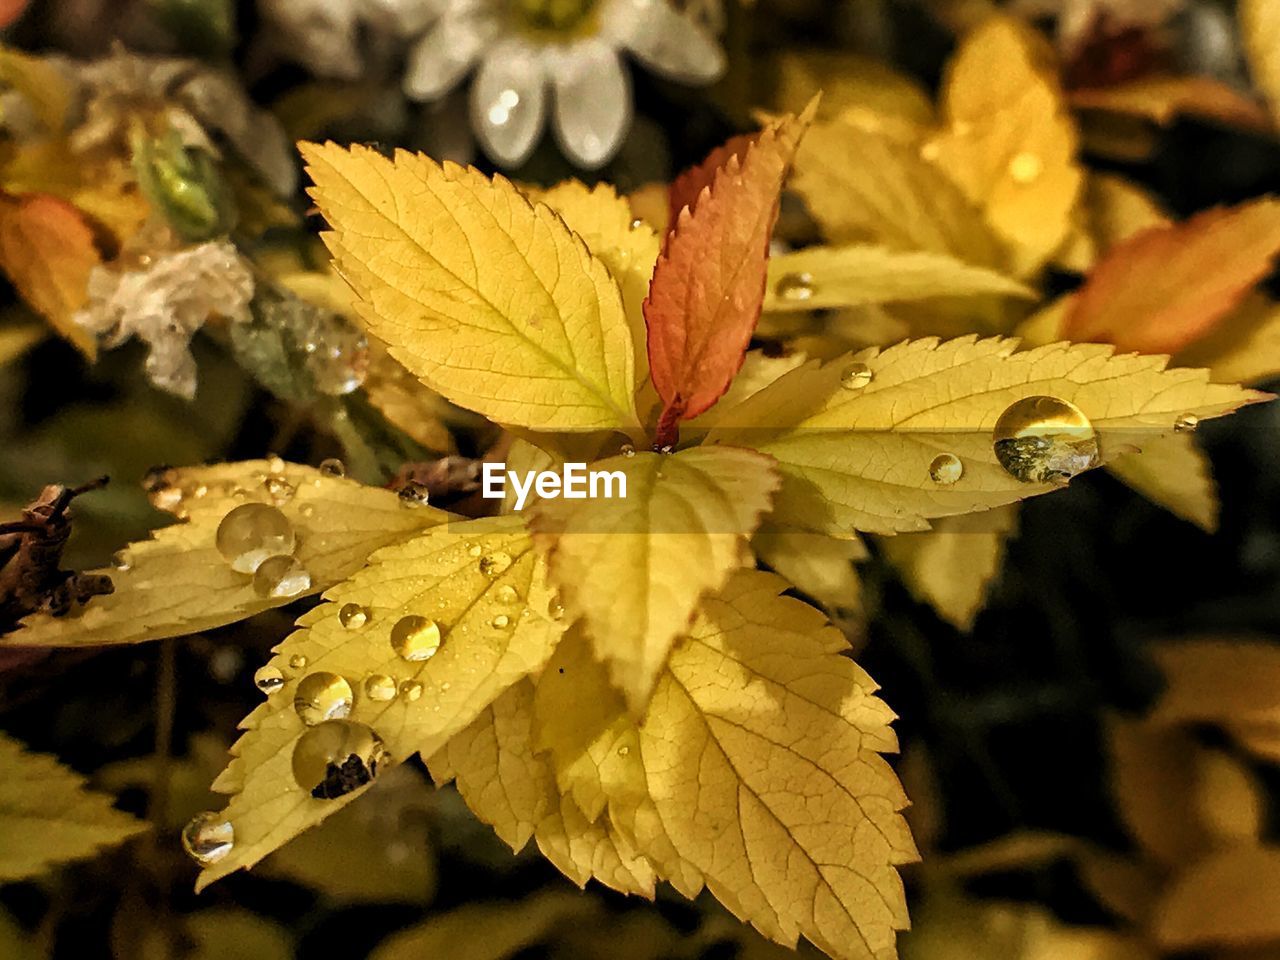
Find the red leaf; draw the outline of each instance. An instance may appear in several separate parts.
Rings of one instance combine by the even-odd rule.
[[[1280,253],[1280,201],[1267,198],[1229,209],[1213,209],[1182,223],[1148,229],[1115,246],[1095,268],[1062,326],[1062,336],[1069,340],[1113,343],[1121,350],[1145,353],[1175,353],[1206,335],[1239,306],[1251,290],[1271,271],[1273,259]]]
[[[736,136],[715,149],[700,163],[684,171],[670,185],[668,199],[668,224],[671,229],[678,223],[681,211],[686,207],[694,209],[703,190],[711,187],[718,171],[727,164],[731,157],[737,157],[740,163],[750,147],[758,140],[760,133]]]
[[[678,422],[704,412],[724,394],[740,366],[761,311],[765,289],[769,242],[777,215],[779,194],[797,147],[816,110],[816,99],[799,118],[788,116],[760,133],[741,155],[733,151],[733,141],[720,150],[726,159],[692,209],[685,205],[665,240],[644,306],[651,376],[664,407],[658,427],[658,446],[674,442]]]

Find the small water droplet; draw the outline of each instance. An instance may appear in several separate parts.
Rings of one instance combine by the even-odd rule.
[[[305,503],[299,507],[299,515],[305,519],[310,519],[314,517],[316,513],[316,508],[314,504],[310,503]]]
[[[267,469],[270,474],[279,474],[283,472],[286,465],[284,460],[279,456],[271,453],[268,457]]]
[[[291,554],[296,546],[296,538],[292,525],[282,512],[275,507],[260,503],[247,503],[234,508],[226,514],[220,523],[215,536],[215,543],[220,555],[239,573],[253,573],[263,561],[272,556]]]
[[[940,485],[949,486],[960,480],[963,475],[964,469],[963,462],[953,454],[943,453],[934,458],[929,467],[929,474],[932,481]]]
[[[565,611],[564,607],[558,596],[552,596],[548,602],[548,614],[551,619],[555,621],[559,621],[564,617]]]
[[[408,507],[419,507],[428,505],[429,499],[429,491],[427,485],[415,480],[408,480],[397,492],[402,505]]]
[[[253,680],[255,687],[263,693],[270,694],[278,690],[284,685],[285,679],[282,672],[275,665],[267,664],[255,672]]]
[[[264,560],[255,570],[252,583],[254,591],[260,596],[274,598],[288,598],[297,596],[309,590],[312,584],[312,579],[309,572],[295,557],[287,555],[277,555]]]
[[[208,866],[225,858],[234,847],[234,827],[221,813],[207,811],[195,815],[183,828],[181,836],[182,845],[187,855],[202,866]]]
[[[620,454],[624,457],[630,458],[636,456],[636,451],[633,445],[624,443],[620,449]]]
[[[860,362],[854,362],[846,366],[841,375],[841,386],[848,390],[859,390],[868,386],[873,380],[873,372],[867,364]]]
[[[284,476],[273,474],[264,479],[263,485],[269,496],[276,505],[281,505],[288,502],[296,494],[296,488]]]
[[[116,570],[121,572],[125,572],[131,569],[132,565],[131,558],[127,551],[122,550],[117,552],[113,555],[113,565]]]
[[[1037,155],[1030,152],[1019,152],[1009,162],[1009,175],[1014,182],[1021,185],[1028,185],[1039,179],[1044,170],[1044,161]]]
[[[498,629],[504,629],[510,625],[511,621],[510,617],[504,614],[499,614],[492,619],[492,626]]]
[[[392,628],[390,638],[391,646],[402,659],[412,662],[426,661],[437,652],[442,642],[442,632],[436,621],[417,615],[407,615],[398,620]]]
[[[1188,413],[1177,418],[1174,425],[1175,432],[1182,433],[1187,433],[1194,432],[1197,428],[1199,424],[1199,417],[1193,414]]]
[[[779,299],[792,302],[801,302],[810,300],[814,294],[814,289],[813,277],[807,273],[788,273],[781,277],[777,282],[775,289],[776,294]]]
[[[479,565],[480,572],[491,578],[495,578],[505,572],[511,565],[513,561],[510,555],[503,551],[496,551],[481,558]]]
[[[339,621],[342,627],[352,630],[359,629],[366,625],[370,618],[370,611],[365,607],[357,603],[349,602],[341,607],[338,614]]]
[[[439,689],[443,692],[448,691],[451,686],[451,682],[446,681],[439,684]]]
[[[394,698],[397,691],[396,679],[384,674],[371,674],[365,678],[363,686],[365,695],[371,700],[378,702],[387,702]]]
[[[308,663],[308,658],[304,655],[298,654],[291,657],[290,656],[289,665],[292,669],[298,670],[305,669]]]
[[[346,718],[353,706],[353,693],[350,685],[344,677],[330,672],[320,671],[309,674],[300,681],[295,689],[294,709],[305,725],[312,726],[330,720]]]
[[[328,458],[321,461],[318,467],[319,472],[327,477],[341,478],[346,476],[346,469],[344,464],[340,459],[334,458]]]
[[[629,756],[630,750],[629,746],[623,745],[618,747],[616,752],[618,756],[624,758]]]
[[[519,593],[515,588],[509,585],[501,585],[495,593],[495,596],[498,601],[505,604],[514,603],[519,599]]]
[[[1100,463],[1100,449],[1094,428],[1084,413],[1073,404],[1054,397],[1033,396],[1019,400],[1006,409],[997,422],[994,431],[994,451],[1003,468],[1013,477],[1027,483],[1063,483]]]
[[[479,557],[483,551],[481,545],[477,543],[470,543],[466,544],[468,555],[472,557]]]
[[[641,218],[634,218],[631,222],[630,226],[632,230],[638,229],[644,224],[644,220]]]
[[[192,487],[189,495],[195,499],[202,499],[206,497],[209,491],[207,484],[199,483]]]
[[[407,702],[413,702],[417,700],[422,696],[423,690],[423,685],[419,682],[415,680],[407,680],[400,684],[399,693],[400,697]]]
[[[346,719],[335,719],[322,722],[306,730],[296,741],[292,756],[292,773],[299,787],[316,799],[335,799],[348,794],[373,781],[389,758],[383,741],[369,725]]]

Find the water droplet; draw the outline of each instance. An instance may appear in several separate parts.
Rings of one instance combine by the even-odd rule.
[[[451,686],[451,682],[446,681],[439,684],[439,689],[443,692],[448,691]]]
[[[426,661],[437,652],[442,642],[442,632],[436,621],[417,615],[407,615],[398,620],[391,630],[390,642],[393,649],[402,659],[412,662]]]
[[[346,469],[344,464],[340,459],[334,458],[328,458],[321,461],[318,467],[319,472],[326,476],[338,478],[346,477]]]
[[[467,543],[467,549],[468,555],[472,557],[479,557],[483,551],[481,545],[477,543]]]
[[[298,670],[305,669],[308,663],[308,658],[304,655],[298,654],[291,657],[289,661],[289,666],[293,669]]]
[[[423,692],[423,685],[419,682],[415,680],[407,680],[400,684],[399,693],[400,697],[407,702],[413,702],[419,699]]]
[[[208,866],[222,860],[234,847],[234,829],[231,823],[223,817],[221,813],[207,811],[195,815],[183,828],[181,836],[182,845],[186,853],[201,866]]]
[[[316,799],[335,799],[348,794],[373,781],[389,758],[382,740],[372,728],[365,724],[345,719],[335,719],[322,722],[306,730],[296,742],[292,757],[292,773],[299,787]]]
[[[268,457],[268,472],[272,474],[279,474],[283,472],[286,465],[284,460],[276,454],[270,454]]]
[[[623,745],[618,747],[616,752],[618,756],[624,758],[628,756],[630,752],[630,747],[626,745]]]
[[[341,607],[338,614],[339,622],[344,628],[353,630],[361,628],[367,624],[370,618],[370,611],[365,607],[357,603],[349,602]]]
[[[479,565],[480,572],[492,578],[499,576],[507,570],[513,562],[511,556],[503,551],[497,551],[481,558]]]
[[[785,301],[796,302],[810,301],[814,293],[813,277],[807,273],[788,273],[781,277],[776,284],[775,291],[778,298]]]
[[[964,467],[962,461],[954,455],[949,453],[943,453],[934,458],[929,467],[929,474],[932,481],[940,485],[952,485],[963,477]]]
[[[203,483],[198,483],[190,490],[190,496],[195,499],[202,499],[206,497],[209,491],[209,489],[207,485]]]
[[[255,687],[263,693],[270,694],[278,690],[284,685],[285,679],[282,672],[276,666],[267,664],[255,672],[253,680]]]
[[[397,692],[397,685],[395,679],[385,674],[371,674],[365,678],[363,686],[365,695],[371,700],[378,702],[387,702],[394,698]]]
[[[624,443],[620,449],[620,454],[624,457],[630,458],[636,456],[636,451],[633,445]]]
[[[314,504],[310,503],[307,503],[300,506],[298,511],[301,517],[306,519],[310,519],[314,517],[316,513],[316,508]]]
[[[1063,483],[1100,463],[1099,445],[1093,426],[1083,412],[1071,403],[1053,397],[1035,396],[1021,399],[1006,409],[997,422],[994,432],[994,448],[997,458],[1006,471],[1020,481],[1031,483]]]
[[[272,556],[291,554],[296,546],[296,539],[291,523],[277,507],[259,503],[248,503],[236,507],[227,513],[220,523],[215,536],[216,547],[221,555],[238,573],[253,573],[263,561]]]
[[[113,555],[113,565],[116,570],[121,572],[125,572],[131,569],[132,563],[130,556],[127,551],[122,550],[117,552]]]
[[[412,507],[426,506],[429,501],[429,491],[427,485],[415,480],[408,480],[398,491],[398,495],[403,506]]]
[[[501,585],[495,593],[495,596],[498,601],[505,604],[514,603],[519,599],[519,593],[515,588],[509,585]]]
[[[1037,155],[1030,152],[1019,152],[1009,162],[1009,175],[1014,182],[1021,185],[1028,185],[1039,179],[1044,170],[1044,161]]]
[[[644,220],[641,218],[634,218],[631,222],[630,226],[632,230],[637,229],[644,225]]]
[[[860,362],[853,362],[844,369],[841,375],[841,386],[848,390],[859,390],[864,388],[872,382],[873,372],[867,364]]]
[[[1174,428],[1175,432],[1182,433],[1194,432],[1197,428],[1199,423],[1199,417],[1193,414],[1184,414],[1175,421]]]
[[[296,492],[296,487],[281,475],[271,474],[264,480],[263,485],[273,502],[278,506],[288,502]]]
[[[300,681],[295,690],[294,709],[306,725],[311,726],[330,720],[341,719],[349,716],[353,703],[353,693],[350,685],[346,679],[335,673],[321,671],[309,674]]]
[[[498,629],[504,629],[509,626],[511,622],[510,617],[504,614],[500,614],[492,619],[492,626]]]
[[[254,573],[252,583],[254,591],[260,596],[274,598],[288,598],[297,596],[309,590],[312,584],[312,578],[304,566],[294,557],[287,555],[277,555],[262,561]]]
[[[548,614],[551,619],[555,621],[559,621],[564,617],[565,611],[564,607],[558,596],[552,596],[548,602]]]

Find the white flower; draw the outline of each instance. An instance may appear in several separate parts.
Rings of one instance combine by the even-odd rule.
[[[471,123],[487,153],[504,166],[518,166],[530,156],[551,112],[554,132],[562,150],[580,166],[595,169],[609,161],[619,148],[631,122],[631,86],[620,56],[625,50],[650,69],[683,83],[708,83],[721,76],[725,56],[714,38],[693,20],[677,12],[667,0],[438,0],[442,9],[435,23],[410,53],[404,91],[415,100],[436,100],[447,93],[478,65],[471,91]]]

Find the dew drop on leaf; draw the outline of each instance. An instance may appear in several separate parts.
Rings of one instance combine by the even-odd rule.
[[[1197,428],[1199,423],[1199,418],[1193,414],[1184,414],[1175,421],[1174,428],[1175,432],[1184,433],[1194,432]]]
[[[122,550],[113,555],[113,563],[114,569],[121,572],[125,572],[131,569],[132,563],[128,553]]]
[[[296,492],[296,487],[281,475],[271,474],[263,481],[263,485],[273,502],[277,505],[282,505],[292,499]]]
[[[495,593],[496,599],[500,602],[505,604],[514,603],[519,599],[519,595],[515,588],[509,585],[502,585]]]
[[[1081,410],[1071,403],[1054,397],[1033,396],[1021,399],[1007,408],[996,423],[994,434],[994,451],[1002,467],[1013,477],[1027,483],[1063,483],[1100,463],[1099,443],[1092,424]]]
[[[962,461],[954,455],[949,453],[939,455],[932,460],[929,469],[929,474],[932,481],[940,485],[950,486],[960,480],[963,475],[964,469]]]
[[[621,455],[628,458],[634,457],[636,453],[634,446],[630,444],[624,444],[620,449]]]
[[[334,458],[328,458],[321,461],[318,467],[319,472],[328,477],[343,478],[346,474],[346,469],[344,464],[340,459]]]
[[[289,664],[290,668],[298,670],[305,669],[308,663],[307,657],[300,654],[290,657]]]
[[[276,666],[267,664],[255,672],[253,680],[255,687],[260,691],[267,694],[273,693],[281,688],[285,681],[282,673]]]
[[[352,792],[373,781],[388,758],[382,739],[366,724],[344,719],[327,720],[310,728],[297,739],[292,756],[292,773],[299,787],[317,799],[336,799]]]
[[[853,362],[848,365],[841,374],[841,386],[848,390],[859,390],[864,388],[872,382],[873,372],[867,364],[860,362]]]
[[[234,827],[220,813],[209,811],[196,814],[183,828],[181,838],[183,849],[195,861],[202,866],[208,866],[217,862],[230,853],[234,845]]]
[[[312,726],[330,720],[341,719],[349,716],[353,703],[353,692],[347,680],[338,674],[324,671],[307,674],[298,684],[295,690],[294,709],[305,725]]]
[[[499,629],[504,629],[509,626],[511,622],[510,617],[504,614],[498,614],[492,621],[492,626]]]
[[[419,682],[415,680],[406,680],[400,685],[399,692],[401,698],[408,702],[413,702],[419,699],[423,692],[423,685]]]
[[[276,555],[268,558],[260,563],[253,575],[253,588],[259,596],[275,598],[288,598],[297,596],[310,589],[313,581],[308,570],[294,557],[286,555]]]
[[[561,620],[564,616],[565,611],[563,605],[558,596],[553,596],[548,602],[548,615],[552,620],[557,621]]]
[[[299,513],[303,518],[310,519],[316,514],[315,504],[307,503],[299,507]]]
[[[408,507],[415,507],[426,506],[429,501],[429,491],[427,485],[415,480],[409,480],[399,489],[398,494],[401,505]]]
[[[479,565],[480,572],[487,576],[493,578],[502,574],[510,567],[513,561],[510,555],[503,551],[496,551],[481,558]]]
[[[392,628],[390,639],[392,648],[402,659],[412,662],[420,662],[428,659],[436,653],[442,643],[442,632],[436,621],[417,615],[407,615],[398,620]]]
[[[359,629],[366,625],[370,618],[370,612],[366,607],[354,602],[348,602],[339,609],[338,616],[339,622],[343,628],[353,630]]]
[[[778,280],[775,289],[776,294],[779,299],[792,302],[801,302],[810,300],[814,293],[813,277],[807,273],[788,273]]]
[[[397,692],[397,687],[395,679],[385,674],[371,674],[365,678],[363,686],[365,695],[371,700],[378,702],[387,702],[394,698]]]
[[[296,538],[291,523],[280,510],[273,506],[260,503],[249,503],[235,507],[224,516],[215,534],[215,543],[220,555],[239,573],[253,573],[263,561],[272,556],[291,554],[296,546]]]

